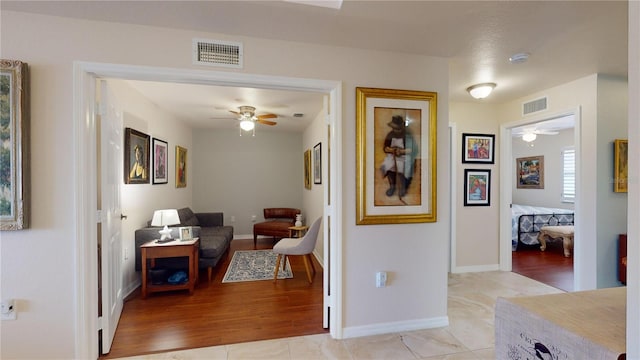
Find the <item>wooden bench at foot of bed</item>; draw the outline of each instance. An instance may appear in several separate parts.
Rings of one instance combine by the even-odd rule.
[[[558,359],[562,360],[579,359],[625,359],[626,343],[626,287],[613,288],[557,294],[512,298],[498,298],[496,303],[495,320],[495,353],[497,359]]]
[[[540,228],[538,239],[541,245],[540,247],[541,251],[545,251],[547,238],[554,239],[561,238],[563,242],[564,254],[565,257],[570,257],[573,249],[574,233],[574,225],[566,225],[564,226],[544,226]]]

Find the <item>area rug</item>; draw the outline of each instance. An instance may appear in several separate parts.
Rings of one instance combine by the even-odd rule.
[[[231,261],[223,279],[222,283],[267,280],[273,279],[277,255],[271,250],[249,250],[247,251],[235,251]],[[292,278],[293,277],[288,257],[285,264],[284,270],[281,268],[278,274],[278,279]]]

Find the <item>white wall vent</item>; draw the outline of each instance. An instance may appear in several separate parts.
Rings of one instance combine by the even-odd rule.
[[[193,39],[193,63],[196,65],[204,65],[226,67],[239,68],[243,68],[243,48],[242,43],[215,40],[199,39]]]
[[[541,111],[546,110],[547,110],[548,106],[547,102],[547,98],[546,96],[544,97],[527,102],[523,103],[522,110],[522,115],[527,115]]]

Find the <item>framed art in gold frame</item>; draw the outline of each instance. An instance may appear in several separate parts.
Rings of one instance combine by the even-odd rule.
[[[176,146],[176,156],[175,160],[176,166],[176,188],[182,188],[187,186],[187,149],[180,146]]]
[[[614,144],[614,192],[628,192],[628,140],[624,139],[615,139]]]
[[[311,184],[311,166],[312,168],[311,161],[311,151],[312,150],[308,149],[304,152],[304,183],[305,189],[311,189],[312,185]]]
[[[20,230],[29,228],[30,210],[30,118],[28,65],[22,61],[1,59],[0,64],[0,115],[0,132],[1,136],[0,149],[0,230]]]
[[[356,95],[356,225],[436,222],[436,173],[437,93],[422,91],[383,89],[357,87]]]

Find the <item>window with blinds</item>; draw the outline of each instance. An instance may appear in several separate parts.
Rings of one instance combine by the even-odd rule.
[[[563,167],[562,176],[562,195],[561,202],[575,202],[576,190],[575,183],[576,185],[575,176],[576,178],[575,165],[575,147],[567,147],[562,150],[562,169]]]

